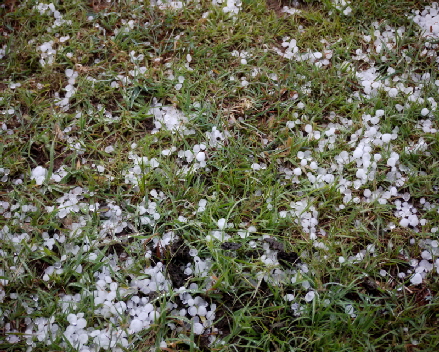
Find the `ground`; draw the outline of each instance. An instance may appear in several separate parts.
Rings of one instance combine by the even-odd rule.
[[[0,70],[0,351],[436,351],[439,344],[438,323],[439,222],[438,71],[439,10],[437,3],[404,0],[330,1],[230,0],[196,1],[8,1],[1,5]]]

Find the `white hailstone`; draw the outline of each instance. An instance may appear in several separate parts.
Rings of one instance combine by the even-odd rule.
[[[349,315],[354,318],[356,316],[354,312],[354,307],[352,305],[348,304],[345,308],[345,313]]]
[[[392,135],[390,134],[383,134],[381,137],[381,138],[384,143],[386,143],[390,142],[391,138],[392,140]]]
[[[205,199],[201,199],[198,204],[198,210],[196,211],[200,212],[204,211],[206,208],[207,204],[207,200]]]
[[[204,329],[203,325],[199,323],[194,323],[193,328],[193,330],[194,334],[199,335],[201,335],[203,333]]]
[[[358,169],[356,173],[356,177],[361,179],[365,179],[367,176],[367,175],[364,169]]]
[[[188,313],[189,315],[193,316],[197,315],[198,311],[197,307],[195,306],[191,306],[190,308],[189,306]]]
[[[289,128],[294,128],[295,125],[296,127],[296,121],[287,121],[286,126]]]
[[[193,271],[192,269],[188,267],[188,268],[185,269],[184,272],[185,275],[192,275]]]
[[[340,264],[343,264],[346,260],[343,256],[339,256],[338,260]]]
[[[380,270],[380,275],[384,277],[387,275],[387,271],[385,270]]]
[[[420,264],[420,266],[422,266],[424,268],[426,272],[429,272],[433,270],[435,266],[436,268],[437,266],[437,261],[436,264],[433,264],[431,263],[427,260],[422,260]]]
[[[396,165],[397,159],[392,157],[387,160],[387,165],[391,167],[394,167]]]
[[[157,159],[153,158],[149,161],[149,165],[153,168],[155,168],[159,166],[159,163]]]
[[[261,165],[257,163],[253,163],[251,166],[251,170],[252,169],[255,171],[261,170]]]
[[[370,197],[372,193],[370,189],[365,189],[363,194],[364,194],[365,197],[368,198]]]
[[[422,250],[421,257],[425,260],[431,260],[433,259],[432,255],[429,251],[425,250],[423,252]],[[431,246],[431,243],[430,244]]]
[[[192,56],[189,54],[187,54],[186,59],[188,63],[189,61],[189,64],[192,60]]]
[[[226,224],[226,219],[222,218],[218,220],[217,224],[218,228],[222,230],[223,229],[225,228]]]
[[[315,296],[315,292],[313,291],[309,291],[305,296],[305,301],[310,302],[314,299]]]
[[[205,161],[206,157],[205,153],[200,151],[201,152],[198,152],[196,156],[196,160],[200,162]]]
[[[375,127],[371,127],[367,132],[369,138],[370,135],[370,137],[375,135],[377,133],[377,129]]]
[[[395,107],[398,111],[399,112],[401,112],[404,108],[405,107],[399,104],[396,104]]]
[[[323,56],[324,55],[320,52],[317,52],[313,53],[314,58],[319,59],[321,59]]]
[[[416,267],[419,263],[420,262],[416,259],[411,259],[409,263],[411,265],[409,266]]]
[[[295,297],[294,294],[286,294],[284,297],[285,300],[290,302],[294,300]]]
[[[352,10],[350,6],[346,7],[343,11],[343,13],[345,16],[349,16],[352,12]]]
[[[380,120],[379,117],[375,116],[376,117],[372,117],[370,120],[371,123],[375,125],[376,125],[378,124]]]
[[[277,74],[273,73],[272,73],[268,75],[269,78],[276,81],[278,80],[278,78]]]
[[[396,88],[391,88],[388,92],[389,97],[392,97],[393,98],[397,96],[398,94],[398,89]]]
[[[414,274],[410,280],[410,282],[414,285],[418,285],[422,283],[423,279],[421,274],[419,273],[415,273],[417,274]]]
[[[310,166],[310,168],[314,170],[318,168],[317,163],[313,161],[314,162],[311,162],[309,166]]]
[[[19,342],[20,341],[20,337],[17,336],[12,334],[8,334],[7,338],[6,336],[6,341],[8,341],[10,343],[14,343],[14,344]]]
[[[310,133],[311,133],[313,129],[311,125],[309,124],[308,123],[305,127],[305,132]]]
[[[395,196],[399,193],[398,192],[396,187],[391,187],[389,192],[391,193],[383,193],[387,196],[385,198],[387,199],[391,197],[389,196]],[[397,201],[394,203],[396,204],[396,202],[398,202],[400,203],[400,201]],[[393,225],[391,222],[390,224],[393,226]]]
[[[76,325],[77,323],[77,318],[76,314],[69,314],[66,319],[67,319],[68,322],[72,325]]]
[[[410,225],[415,227],[416,226],[419,224],[419,220],[417,216],[415,215],[410,215],[408,218],[409,223]]]
[[[404,227],[408,227],[409,223],[409,220],[407,218],[403,218],[402,220],[401,218],[400,225],[400,226]]]
[[[107,153],[111,153],[114,152],[115,149],[114,148],[111,144],[110,146],[108,146],[103,150]]]
[[[296,176],[300,176],[302,174],[302,170],[299,168],[295,168],[293,171]]]
[[[133,319],[130,324],[130,325],[129,329],[130,333],[135,333],[141,331],[143,327],[143,324],[141,320],[137,319]]]
[[[145,307],[143,307],[143,311],[146,313],[149,313],[151,317],[151,313],[155,313],[154,310],[154,306],[150,303],[146,304],[145,303]]]
[[[242,78],[241,85],[243,87],[245,87],[249,85],[249,82],[244,78]]]
[[[206,316],[207,314],[207,310],[205,306],[202,306],[198,307],[198,315],[201,316]]]
[[[86,333],[81,333],[78,337],[78,342],[83,345],[87,343],[89,338],[89,335]]]
[[[325,135],[329,136],[333,136],[335,133],[336,129],[335,128],[331,128],[323,133],[325,133]]]
[[[361,148],[356,148],[353,154],[353,156],[355,159],[359,159],[363,156],[364,152]]]
[[[97,167],[97,171],[101,173],[105,171],[105,167],[101,165],[98,165]]]
[[[247,60],[246,59],[242,59],[240,60],[241,64],[246,65],[247,64]]]
[[[424,107],[421,111],[421,115],[424,116],[428,115],[429,111],[429,109],[425,108]]]
[[[84,329],[87,325],[87,323],[85,319],[81,317],[81,318],[78,319],[76,323],[76,327],[79,331],[79,329]]]
[[[38,166],[32,170],[31,175],[31,179],[33,179],[35,180],[37,185],[42,185],[46,177],[47,171],[46,169],[40,166]]]

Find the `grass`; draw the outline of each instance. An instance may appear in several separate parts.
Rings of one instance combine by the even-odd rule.
[[[224,12],[225,5],[191,1],[179,9],[160,8],[147,1],[83,1],[53,2],[62,17],[57,26],[52,9],[37,11],[37,1],[7,2],[0,8],[3,25],[0,46],[1,131],[0,156],[0,351],[421,351],[435,351],[438,344],[438,301],[438,151],[437,114],[437,54],[407,15],[429,4],[416,1],[350,2],[351,14],[347,16],[329,0],[300,2],[300,13],[289,16],[279,11],[289,1],[243,1],[236,16]],[[290,39],[296,39],[299,54],[332,52],[320,67],[304,56],[283,57]],[[169,127],[150,109],[158,102],[169,109]],[[369,86],[355,74],[375,67],[374,86]],[[384,32],[391,33],[389,47],[378,52],[373,42],[385,41]],[[357,148],[370,148],[369,157],[354,157]],[[382,134],[392,134],[390,142],[373,142]],[[36,180],[35,168],[45,168],[41,180]],[[87,326],[80,328],[71,321],[84,318]],[[66,103],[59,103],[69,89],[73,93]],[[210,313],[189,314],[193,306]],[[403,227],[402,218],[419,221]],[[399,91],[393,98],[388,91],[396,86]],[[415,280],[415,272],[422,272],[421,283]],[[135,328],[135,320],[142,321],[142,328]],[[395,166],[388,160],[397,157]]]

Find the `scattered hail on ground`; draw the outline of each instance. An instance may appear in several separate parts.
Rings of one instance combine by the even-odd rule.
[[[436,3],[412,9],[407,2],[296,1],[126,1],[10,2],[2,5],[2,36],[0,40],[1,96],[0,350],[11,351],[245,351],[434,351],[439,342],[437,330],[439,254],[438,229],[438,137],[437,130],[439,10]]]

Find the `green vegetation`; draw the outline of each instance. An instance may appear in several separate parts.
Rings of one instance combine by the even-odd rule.
[[[0,81],[0,351],[375,351],[436,351],[439,344],[439,231],[438,64],[439,6],[417,1],[289,1],[273,0],[213,1],[47,1],[7,1],[1,6]]]

